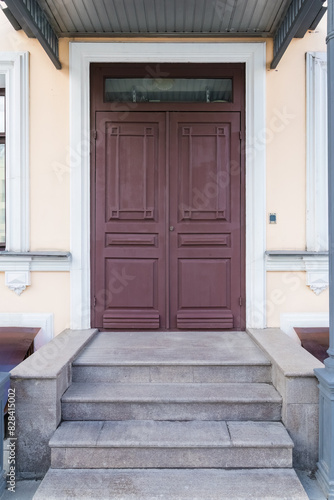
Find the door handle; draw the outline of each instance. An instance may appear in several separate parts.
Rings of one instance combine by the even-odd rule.
[[[171,232],[174,231],[174,226],[170,226],[169,229]]]

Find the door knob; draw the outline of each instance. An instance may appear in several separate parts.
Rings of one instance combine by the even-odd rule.
[[[174,231],[174,226],[170,226],[169,229],[170,231]]]

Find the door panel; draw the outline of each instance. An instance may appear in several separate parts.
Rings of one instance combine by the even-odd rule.
[[[170,279],[171,327],[189,329],[236,328],[240,327],[240,285],[241,281],[240,230],[241,213],[240,208],[240,113],[202,113],[171,113],[170,124],[170,224],[173,229],[170,233]]]
[[[111,111],[95,113],[98,136],[96,144],[95,197],[93,227],[93,272],[94,327],[109,329],[236,329],[242,326],[240,301],[242,281],[241,270],[241,200],[240,135],[240,112],[142,112],[120,113]]]
[[[95,285],[95,325],[104,329],[127,328],[164,328],[166,323],[165,251],[165,113],[132,113],[127,116],[123,113],[111,112],[97,112],[96,117],[99,143],[96,148],[96,222]]]

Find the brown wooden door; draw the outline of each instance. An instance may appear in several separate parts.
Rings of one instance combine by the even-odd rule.
[[[241,225],[242,217],[242,201],[240,157],[240,112],[141,112],[121,113],[111,112],[96,112],[96,128],[98,132],[95,163],[95,199],[92,216],[93,248],[92,256],[93,326],[105,329],[237,329],[243,327],[241,299],[243,278]]]
[[[240,140],[240,113],[200,113],[171,113],[170,126],[170,295],[171,328],[188,329],[229,329],[241,327],[240,303],[241,291],[241,197]]]
[[[166,228],[165,201],[166,197],[165,164],[165,113],[134,113],[100,112],[95,115],[98,134],[96,150],[96,164],[95,231],[95,249],[92,265],[94,271],[94,326],[106,329],[130,328],[157,329],[165,324],[166,308],[166,292],[162,286],[165,282]]]

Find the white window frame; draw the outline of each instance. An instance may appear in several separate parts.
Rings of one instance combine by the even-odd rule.
[[[29,52],[0,52],[0,73],[5,75],[6,89],[6,251],[25,252],[29,250],[29,162]]]
[[[248,328],[264,328],[266,324],[265,252],[266,236],[266,101],[266,43],[220,43],[158,42],[143,43],[123,42],[70,42],[70,123],[71,177],[71,252],[72,256],[71,277],[71,329],[85,329],[91,327],[90,310],[90,160],[89,152],[90,130],[89,66],[93,62],[107,62],[168,63],[179,62],[206,63],[245,63],[246,79],[246,324]]]
[[[327,117],[327,54],[324,52],[310,52],[306,54],[306,83],[307,105],[306,111],[307,115],[307,162],[306,169],[307,173],[306,184],[306,190],[307,194],[306,199],[307,206],[306,229],[307,251],[328,251],[328,160]]]

